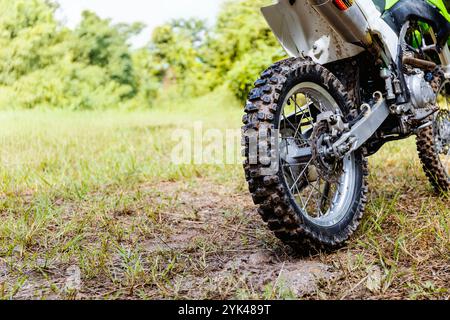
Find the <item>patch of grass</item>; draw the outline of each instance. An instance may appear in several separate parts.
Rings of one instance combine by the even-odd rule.
[[[306,257],[297,257],[271,234],[260,220],[248,194],[241,165],[189,165],[177,166],[171,163],[171,152],[176,142],[170,138],[174,129],[191,128],[195,122],[201,122],[205,128],[231,129],[240,130],[241,109],[231,98],[222,94],[213,94],[198,100],[160,105],[157,110],[128,112],[17,111],[0,113],[0,140],[2,144],[0,161],[0,298],[128,299],[237,298],[268,298],[285,299],[296,298],[277,276],[285,263],[303,263]],[[448,197],[436,197],[423,174],[412,140],[388,144],[379,154],[370,159],[370,194],[366,217],[358,233],[346,248],[336,253],[307,258],[327,265],[341,276],[325,281],[318,281],[317,291],[306,298],[319,299],[335,298],[410,299],[449,298],[450,211]],[[68,270],[73,265],[81,270],[81,289],[68,292],[64,290]],[[251,262],[254,252],[266,252],[271,261]],[[229,266],[235,262],[239,264],[237,268]]]

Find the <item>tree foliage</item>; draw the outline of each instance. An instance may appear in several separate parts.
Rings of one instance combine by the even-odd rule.
[[[209,27],[206,22],[196,19],[183,19],[173,20],[155,29],[147,47],[135,50],[130,47],[130,38],[142,31],[144,25],[137,23],[133,25],[114,24],[109,20],[100,18],[92,12],[84,12],[81,23],[72,31],[56,20],[55,15],[57,5],[51,0],[0,0],[0,108],[41,108],[100,109],[121,107],[132,108],[151,107],[158,96],[164,96],[166,90],[174,90],[184,97],[201,95],[225,84],[239,99],[244,99],[253,81],[264,68],[283,56],[275,39],[258,11],[268,1],[260,0],[228,0],[223,5],[215,26]]]
[[[270,29],[263,19],[261,14],[259,8],[267,4],[268,0],[243,0],[239,1],[229,1],[225,2],[219,15],[213,38],[208,44],[208,58],[214,71],[214,78],[227,79],[229,83],[235,80],[228,77],[228,73],[234,69],[233,74],[238,74],[236,68],[240,69],[242,73],[249,73],[245,78],[249,77],[256,78],[255,67],[262,69],[266,68],[268,60],[272,61],[275,58],[283,55],[277,42]],[[232,88],[236,88],[236,84],[232,84]],[[269,57],[257,58],[264,55]],[[257,61],[252,61],[255,57]],[[262,61],[265,65],[260,65]]]

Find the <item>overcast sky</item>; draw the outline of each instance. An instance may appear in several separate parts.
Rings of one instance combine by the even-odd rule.
[[[90,10],[96,12],[101,18],[110,18],[115,22],[124,22],[128,23],[137,22],[144,22],[148,27],[140,36],[133,40],[133,46],[138,47],[143,46],[149,41],[152,30],[157,26],[173,18],[187,18],[194,17],[207,19],[211,25],[214,21],[220,7],[222,0],[57,0],[61,7],[58,13],[58,17],[67,23],[70,27],[74,27],[79,23],[81,16],[82,10]]]

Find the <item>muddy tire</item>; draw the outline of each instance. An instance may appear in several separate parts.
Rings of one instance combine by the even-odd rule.
[[[450,178],[445,167],[443,165],[436,147],[435,132],[435,127],[429,127],[421,131],[417,136],[417,147],[420,159],[422,163],[425,172],[430,182],[434,188],[437,193],[444,193],[450,191]]]
[[[449,161],[450,153],[450,137],[448,137],[448,123],[450,123],[450,91],[449,83],[445,78],[444,72],[438,68],[433,81],[432,85],[437,95],[437,101],[440,111],[432,117],[432,125],[420,131],[417,135],[417,147],[420,159],[424,170],[429,180],[437,193],[444,193],[450,191],[450,165]]]
[[[244,165],[247,181],[255,204],[259,206],[259,214],[278,238],[295,249],[300,251],[309,250],[334,250],[344,245],[356,231],[364,214],[368,190],[367,183],[368,169],[366,160],[361,152],[355,152],[352,156],[352,167],[354,171],[352,178],[352,192],[349,196],[346,208],[337,221],[328,225],[318,224],[305,214],[296,201],[287,182],[281,165],[276,173],[267,174],[268,165],[265,157],[258,154],[258,160],[251,156],[249,132],[276,132],[279,128],[283,110],[287,97],[295,86],[304,83],[312,83],[325,90],[336,102],[344,115],[348,115],[354,106],[341,82],[327,69],[309,60],[293,58],[276,63],[264,72],[255,84],[255,88],[250,92],[248,101],[245,109],[243,135],[244,154],[246,158]],[[274,156],[274,150],[270,150],[270,156]],[[256,134],[258,140],[260,135]],[[260,146],[261,141],[256,145]]]

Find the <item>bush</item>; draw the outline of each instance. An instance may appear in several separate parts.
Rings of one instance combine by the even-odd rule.
[[[109,19],[102,19],[90,12],[85,12],[81,23],[73,31],[60,25],[55,18],[56,5],[49,0],[0,0],[0,108],[66,108],[76,110],[85,110],[115,108],[147,108],[152,106],[159,95],[171,95],[181,98],[201,96],[226,85],[238,99],[244,100],[249,89],[259,73],[275,61],[283,57],[280,47],[258,10],[270,0],[232,0],[224,3],[216,24],[213,28],[209,28],[204,21],[193,19],[180,19],[171,21],[156,29],[148,46],[139,50],[131,50],[128,39],[143,29],[142,24],[124,25],[113,25]]]
[[[226,81],[227,84],[230,89],[240,101],[246,101],[249,92],[253,86],[255,81],[258,79],[260,74],[272,64],[283,56],[279,49],[269,47],[245,54],[240,61],[236,62],[232,70],[227,74]]]

